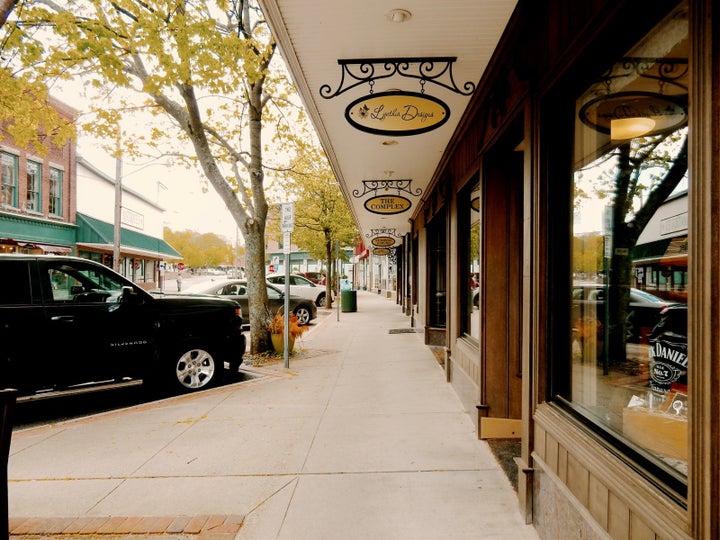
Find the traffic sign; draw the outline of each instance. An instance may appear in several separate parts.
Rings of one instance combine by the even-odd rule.
[[[287,254],[291,253],[291,234],[288,230],[284,232],[283,243],[283,254]]]
[[[281,222],[281,232],[292,232],[294,228],[294,203],[282,203]]]

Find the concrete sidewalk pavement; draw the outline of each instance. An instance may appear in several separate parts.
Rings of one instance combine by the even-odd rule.
[[[444,377],[444,373],[418,332],[390,333],[393,329],[408,329],[409,321],[393,301],[368,292],[358,292],[356,313],[327,313],[295,346],[301,353],[291,357],[288,371],[281,363],[252,369],[261,378],[216,389],[59,424],[14,432],[9,462],[9,512],[12,537],[89,538],[111,535],[130,538],[285,539],[538,539],[535,529],[523,523],[514,491],[485,443],[477,440],[472,422]]]

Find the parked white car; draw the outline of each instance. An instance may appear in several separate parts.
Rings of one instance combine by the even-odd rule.
[[[325,286],[317,285],[306,278],[295,274],[290,274],[289,279],[289,284],[290,294],[304,298],[313,301],[319,307],[325,306],[326,291]],[[268,282],[282,289],[285,284],[285,274],[268,274],[266,278]]]

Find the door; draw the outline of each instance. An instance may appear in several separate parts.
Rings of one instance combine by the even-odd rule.
[[[106,267],[87,261],[59,259],[39,261],[40,276],[45,298],[48,339],[52,346],[51,353],[42,361],[55,378],[57,388],[65,388],[80,384],[95,383],[141,377],[149,362],[154,361],[154,329],[146,301],[127,301],[123,294],[123,287],[133,286]]]
[[[17,389],[24,394],[39,388],[52,387],[52,378],[46,369],[38,369],[37,361],[42,362],[47,358],[49,343],[45,334],[45,320],[44,311],[37,288],[37,276],[31,273],[31,261],[24,259],[11,260],[5,259],[0,262],[3,284],[0,288],[0,360],[0,368],[3,374],[0,386]]]

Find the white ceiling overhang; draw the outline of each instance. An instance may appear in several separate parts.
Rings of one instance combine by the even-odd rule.
[[[378,235],[399,239],[410,230],[410,218],[422,200],[446,149],[494,52],[516,4],[516,0],[406,0],[399,5],[380,0],[360,2],[339,2],[335,0],[261,0],[261,4],[291,75],[300,93],[346,199],[350,205],[364,242],[369,246]],[[431,129],[416,118],[407,123],[413,134],[407,134],[396,119],[394,124],[376,119],[375,123],[363,126],[360,107],[367,105],[367,111],[382,105],[387,112],[393,105],[382,96],[387,92],[401,94],[396,108],[411,106],[415,110],[429,112],[439,126]],[[376,75],[394,74],[348,88],[359,80],[352,79],[338,62],[359,59],[365,63],[349,63],[348,69],[361,76],[374,68]],[[393,22],[391,13],[399,8],[409,15],[404,22]],[[439,70],[447,68],[443,76],[434,81],[416,77],[422,64],[426,79],[432,79]],[[408,62],[407,69],[395,59],[426,60],[434,64]],[[358,103],[351,113],[346,109],[354,102]],[[359,129],[348,120],[348,116],[364,129]],[[389,60],[389,71],[384,70],[385,60]],[[372,93],[376,98],[366,100]]]

